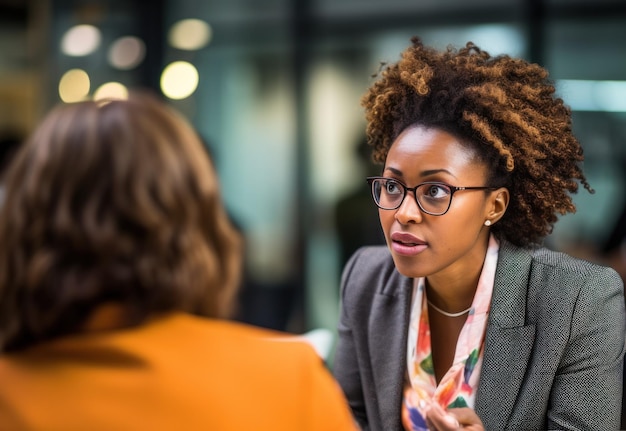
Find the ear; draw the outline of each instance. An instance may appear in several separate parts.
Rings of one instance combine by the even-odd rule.
[[[491,226],[492,225],[502,218],[505,213],[509,203],[510,194],[507,188],[502,187],[498,189],[491,192],[487,209],[485,221],[489,221]]]

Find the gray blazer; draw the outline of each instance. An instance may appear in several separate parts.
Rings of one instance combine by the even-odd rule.
[[[488,431],[557,429],[578,430],[618,430],[620,422],[625,331],[625,317],[623,284],[616,271],[543,248],[523,249],[502,241],[500,251],[485,342],[484,359],[474,408]],[[406,367],[406,350],[412,288],[412,280],[399,274],[386,247],[364,247],[355,253],[344,269],[341,289],[342,307],[338,327],[339,338],[332,370],[347,397],[355,417],[364,430],[399,431],[403,429],[400,418],[402,393]]]

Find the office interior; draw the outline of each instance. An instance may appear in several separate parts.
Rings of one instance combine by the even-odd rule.
[[[603,260],[609,248],[620,248],[626,257],[623,213],[626,202],[626,9],[624,0],[263,0],[0,0],[0,132],[5,139],[25,138],[45,112],[55,104],[119,94],[135,87],[148,88],[159,94],[193,123],[215,161],[228,211],[246,239],[246,271],[237,318],[253,324],[298,333],[322,327],[334,332],[338,313],[341,270],[347,255],[359,245],[383,243],[375,207],[369,196],[364,177],[380,167],[370,165],[363,145],[365,124],[359,100],[383,63],[397,60],[413,35],[436,47],[459,46],[471,41],[492,54],[520,56],[547,67],[561,97],[573,109],[574,129],[585,150],[584,170],[596,194],[580,191],[574,199],[579,211],[561,218],[547,241],[550,247],[595,260]]]

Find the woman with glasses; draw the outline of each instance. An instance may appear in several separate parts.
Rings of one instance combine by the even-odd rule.
[[[619,429],[625,325],[623,286],[616,272],[545,248],[541,245],[560,215],[576,211],[571,196],[580,185],[593,192],[580,167],[583,160],[582,148],[572,133],[570,110],[563,104],[543,67],[504,55],[493,57],[471,43],[460,49],[434,50],[415,38],[396,64],[387,65],[363,98],[367,122],[367,132],[375,160],[383,165],[380,176],[368,178],[388,246],[363,248],[356,252],[343,270],[339,338],[333,370],[348,399],[355,417],[364,430],[405,431],[426,430]]]

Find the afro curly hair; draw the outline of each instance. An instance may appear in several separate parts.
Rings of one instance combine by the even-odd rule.
[[[490,169],[488,184],[494,187],[508,187],[511,199],[504,217],[491,228],[495,236],[522,247],[540,244],[545,236],[551,233],[559,214],[574,213],[576,209],[570,194],[576,193],[580,182],[590,193],[594,193],[582,171],[583,150],[572,131],[571,111],[555,93],[555,88],[545,69],[538,65],[506,55],[492,56],[471,42],[459,49],[450,46],[441,51],[426,46],[415,36],[396,64],[383,64],[374,82],[360,100],[365,109],[367,142],[373,146],[372,159],[378,163],[384,163],[391,145],[402,131],[412,125],[438,128],[452,134],[477,151],[478,156]]]

